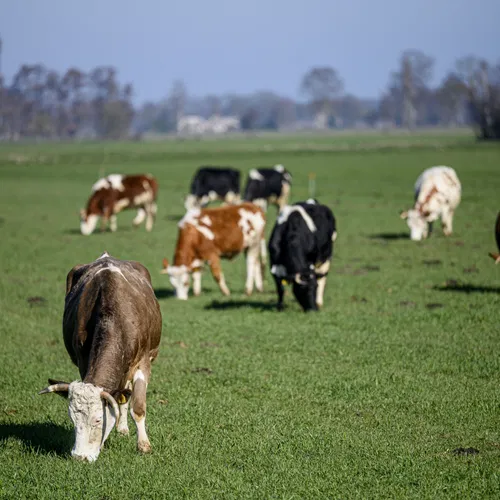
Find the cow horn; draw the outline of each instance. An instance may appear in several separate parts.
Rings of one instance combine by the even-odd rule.
[[[54,392],[67,392],[69,389],[69,384],[67,383],[56,383],[58,384],[53,384],[47,387],[38,393],[39,395]]]
[[[116,421],[118,421],[119,415],[119,409],[117,404],[116,401],[111,394],[105,391],[101,391],[100,396],[104,399],[112,406]]]

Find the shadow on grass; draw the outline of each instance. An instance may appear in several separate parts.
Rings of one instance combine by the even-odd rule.
[[[83,237],[85,235],[82,235],[80,229],[76,228],[72,228],[70,229],[66,229],[62,231],[63,234],[74,235],[79,235]],[[140,230],[141,229],[130,226],[125,225],[121,227],[118,227],[117,232],[128,232]],[[113,234],[109,229],[109,228],[102,232],[98,227],[94,232],[92,232],[90,236],[99,236],[99,235],[103,236],[109,234]]]
[[[158,300],[163,299],[169,298],[173,298],[175,297],[175,293],[173,289],[167,288],[155,288],[154,291],[155,295]]]
[[[262,311],[273,310],[277,310],[275,302],[271,302],[253,301],[242,299],[244,300],[232,300],[224,301],[214,300],[209,304],[205,306],[204,310],[228,310],[244,308],[250,308]]]
[[[471,293],[493,293],[500,294],[500,287],[483,286],[479,285],[475,285],[468,283],[462,283],[452,280],[444,285],[436,285],[432,288],[437,291],[452,292],[458,292],[470,294]]]
[[[35,451],[47,454],[52,453],[62,456],[69,456],[73,437],[73,431],[52,423],[31,423],[27,424],[7,423],[0,423],[0,444],[11,438],[21,441],[26,447]]]
[[[178,222],[179,221],[185,216],[183,215],[170,214],[170,215],[165,216],[164,219],[165,220]]]
[[[380,239],[389,241],[392,240],[409,239],[409,234],[406,232],[400,232],[398,233],[380,233],[372,234],[368,236],[371,239]]]

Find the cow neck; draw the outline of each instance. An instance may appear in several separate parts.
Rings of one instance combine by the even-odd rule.
[[[189,267],[195,258],[195,254],[194,249],[197,242],[198,231],[190,224],[188,224],[180,230],[174,257],[174,266],[180,266],[184,265]]]

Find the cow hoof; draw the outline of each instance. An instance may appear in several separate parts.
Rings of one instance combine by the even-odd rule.
[[[123,436],[127,436],[129,435],[129,431],[128,427],[117,428],[118,433]]]
[[[143,441],[139,442],[137,447],[139,452],[142,453],[150,453],[151,451],[151,446],[149,442],[150,441]]]

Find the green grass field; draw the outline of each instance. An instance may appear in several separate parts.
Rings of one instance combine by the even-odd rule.
[[[470,136],[343,136],[333,137],[267,137],[229,140],[123,144],[0,145],[0,377],[0,498],[95,499],[156,498],[419,498],[500,498],[500,270],[486,254],[495,249],[493,226],[499,206],[500,178],[500,147],[493,145],[476,145]],[[327,285],[323,312],[304,315],[288,291],[286,312],[276,313],[274,285],[268,272],[263,295],[243,296],[245,265],[242,257],[223,265],[232,296],[224,299],[208,272],[204,275],[202,297],[177,302],[166,276],[159,274],[162,257],[172,257],[177,234],[176,222],[183,214],[182,199],[197,166],[209,163],[239,167],[243,172],[258,165],[284,164],[294,175],[291,201],[306,199],[308,173],[317,173],[317,197],[332,208],[339,224],[333,266]],[[105,250],[117,258],[138,260],[149,268],[163,315],[163,340],[149,388],[147,426],[154,452],[146,457],[136,453],[133,421],[129,439],[112,432],[96,464],[71,461],[72,431],[65,400],[55,395],[37,396],[49,377],[71,381],[79,376],[63,346],[61,327],[66,274],[74,264],[91,262]],[[131,229],[132,212],[118,215],[118,232],[80,236],[77,216],[99,174],[152,172],[160,182],[159,213],[153,233]],[[444,239],[438,223],[428,241],[413,243],[397,213],[413,203],[413,183],[424,168],[441,164],[454,166],[463,184],[463,200],[457,211],[453,236]],[[268,235],[275,220],[274,206],[268,211]],[[458,448],[476,448],[477,454],[453,453]]]

